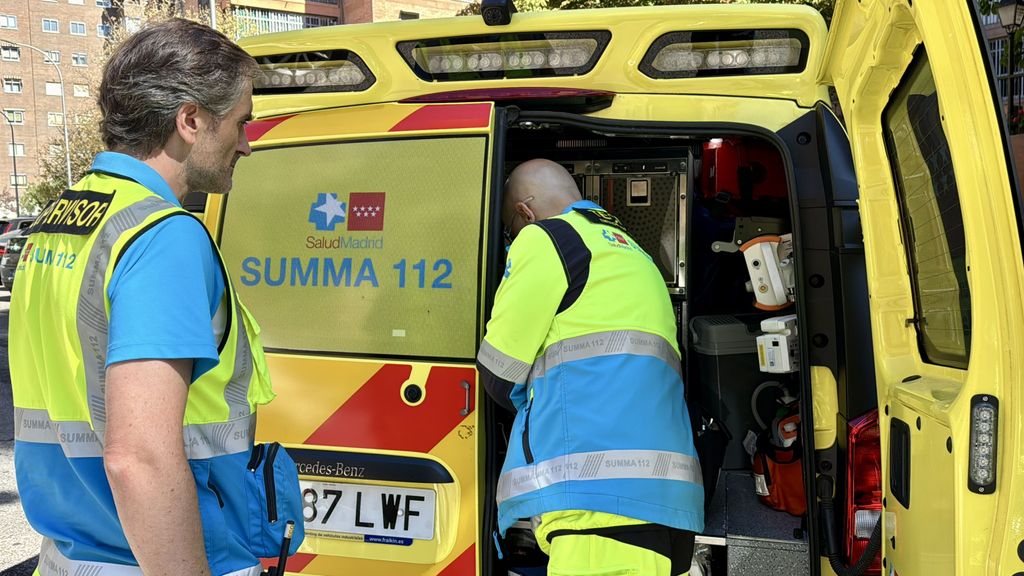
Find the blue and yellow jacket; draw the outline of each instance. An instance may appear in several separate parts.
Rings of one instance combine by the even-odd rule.
[[[561,215],[526,226],[510,247],[506,269],[478,356],[478,367],[489,392],[496,401],[517,412],[498,486],[499,529],[502,533],[517,520],[559,510],[597,511],[696,532],[703,530],[703,488],[684,396],[675,317],[664,281],[652,260],[614,217],[590,202],[576,202]]]

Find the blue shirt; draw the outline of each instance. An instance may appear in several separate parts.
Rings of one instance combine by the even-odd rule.
[[[604,210],[601,206],[596,203],[589,200],[581,200],[571,204],[563,210],[561,214],[567,214],[575,209],[583,209]]]
[[[107,365],[125,361],[147,359],[190,359],[194,360],[192,382],[218,363],[218,336],[212,327],[224,294],[224,279],[207,233],[200,222],[191,217],[175,216],[162,221],[141,235],[127,248],[115,269],[108,287],[110,314]],[[120,153],[102,152],[95,158],[91,170],[135,181],[177,207],[181,205],[166,182],[153,168],[137,159]]]

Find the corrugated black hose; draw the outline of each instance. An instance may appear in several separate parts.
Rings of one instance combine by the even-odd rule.
[[[826,555],[833,570],[838,576],[861,576],[871,564],[881,548],[881,522],[885,511],[882,511],[869,539],[867,547],[861,556],[851,568],[844,565],[839,552],[839,535],[836,529],[834,505],[832,494],[832,483],[830,479],[822,478],[818,480],[819,494],[819,507],[821,514],[822,527],[826,548]]]

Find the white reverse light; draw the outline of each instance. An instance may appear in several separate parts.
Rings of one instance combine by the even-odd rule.
[[[529,70],[543,70],[558,73],[570,73],[588,64],[599,46],[598,40],[590,38],[552,39],[528,41],[496,42],[469,44],[452,44],[437,46],[420,46],[412,49],[412,57],[426,73],[432,76],[466,72],[487,72]]]
[[[679,74],[696,75],[701,72],[723,75],[734,71],[738,74],[749,73],[791,73],[801,69],[805,47],[798,37],[777,37],[772,38],[741,40],[686,41],[668,42],[655,53],[653,59],[645,58],[645,73],[654,77],[674,77]]]

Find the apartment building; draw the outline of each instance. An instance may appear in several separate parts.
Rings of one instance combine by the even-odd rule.
[[[242,29],[258,34],[332,25],[362,23],[408,19],[448,17],[455,15],[469,4],[470,0],[215,0],[222,9],[230,8],[239,19]],[[199,6],[207,7],[209,0],[187,0],[187,6],[193,9]]]
[[[1006,55],[1008,48],[1008,36],[1001,24],[997,14],[982,15],[981,24],[985,32],[989,50],[998,84],[997,88],[1001,96],[1004,105],[1008,105],[1010,74],[1009,65]],[[1018,65],[1012,75],[1014,83],[1014,99],[1018,106],[1024,105],[1024,71]],[[1018,62],[1022,55],[1016,54]]]
[[[0,156],[0,205],[13,207],[14,188],[23,193],[38,175],[40,159],[47,154],[62,151],[49,149],[53,140],[62,141],[64,122],[75,122],[80,111],[95,108],[91,84],[98,74],[98,61],[110,29],[104,22],[104,14],[111,0],[3,0],[0,4],[0,130],[0,142],[4,142]],[[62,94],[65,104],[67,119],[62,109]]]
[[[61,154],[63,150],[51,144],[63,141],[64,122],[74,122],[95,109],[94,89],[100,73],[100,58],[111,31],[110,23],[124,17],[129,30],[141,23],[122,0],[1,0],[0,12],[0,143],[0,217],[13,211],[15,193],[24,193],[39,177],[41,159],[48,154]],[[170,0],[183,10],[205,8],[214,1],[223,9],[230,9],[247,33],[258,34],[340,24],[454,16],[469,4],[468,0]],[[63,94],[67,118],[62,110]]]

